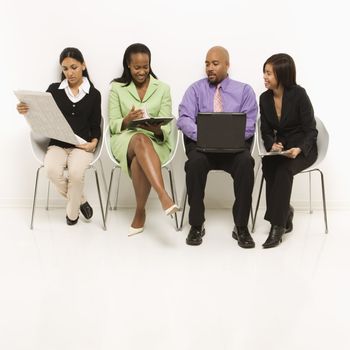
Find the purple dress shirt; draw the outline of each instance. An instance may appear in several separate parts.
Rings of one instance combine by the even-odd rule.
[[[186,91],[179,108],[179,117],[177,121],[177,126],[186,136],[197,142],[197,130],[196,117],[199,112],[213,112],[214,96],[216,85],[210,84],[206,77],[192,84]],[[233,80],[228,77],[221,82],[221,93],[224,112],[241,112],[246,113],[247,119],[246,124],[245,139],[248,139],[254,135],[258,108],[254,91],[248,84]]]

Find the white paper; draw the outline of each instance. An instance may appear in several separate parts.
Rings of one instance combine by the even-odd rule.
[[[75,136],[77,140],[79,145],[87,143],[87,141],[79,136],[75,134]]]
[[[143,104],[140,109],[142,110],[143,114],[141,118],[134,119],[134,121],[145,120],[145,119],[149,119],[151,118],[148,113],[146,108]]]
[[[56,104],[50,92],[22,91],[14,91],[15,94],[19,101],[25,103],[29,106],[29,110],[26,116],[26,119],[30,126],[33,132],[44,136],[50,138],[58,140],[75,145],[86,143],[86,141],[76,135],[75,134],[62,113]]]

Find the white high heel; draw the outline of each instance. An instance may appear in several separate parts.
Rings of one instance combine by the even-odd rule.
[[[165,210],[165,214],[167,215],[171,215],[180,210],[180,208],[177,204],[173,204],[172,206]]]
[[[144,228],[145,227],[135,228],[131,226],[130,225],[128,236],[132,236],[143,232]]]

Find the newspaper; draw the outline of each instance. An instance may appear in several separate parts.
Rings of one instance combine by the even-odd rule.
[[[19,101],[25,103],[29,106],[29,110],[25,118],[30,126],[33,132],[49,138],[59,140],[70,144],[77,145],[86,143],[86,141],[75,134],[55,102],[50,92],[23,91],[19,90],[14,92]]]

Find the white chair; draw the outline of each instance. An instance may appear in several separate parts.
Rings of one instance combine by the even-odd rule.
[[[319,165],[324,159],[327,153],[329,141],[329,135],[322,121],[317,117],[315,117],[316,121],[316,127],[318,131],[317,142],[318,156],[314,164],[309,167],[303,171],[298,174],[309,173],[309,211],[310,215],[313,211],[312,209],[311,194],[311,173],[317,171],[320,175],[322,195],[323,204],[323,208],[325,228],[325,233],[328,233],[328,226],[325,194],[324,177],[323,172],[319,169]],[[256,131],[256,135],[257,143],[259,154],[262,154],[266,152],[263,141],[261,135],[260,126],[261,122],[259,118],[257,124]],[[264,178],[262,174],[259,192],[257,200],[256,207],[253,220],[253,231],[255,227],[257,213],[260,201],[262,189],[264,181]]]
[[[31,143],[33,154],[36,159],[40,164],[36,172],[36,176],[34,192],[32,208],[32,213],[31,218],[30,229],[33,229],[35,209],[37,193],[37,188],[40,172],[40,171],[44,166],[44,159],[50,139],[31,132],[30,135]],[[94,153],[93,161],[90,164],[88,169],[93,169],[95,173],[96,184],[99,198],[99,200],[103,222],[103,229],[106,230],[105,220],[105,216],[103,210],[99,180],[98,174],[95,165],[96,162],[99,161],[102,173],[103,178],[105,184],[105,179],[103,167],[100,158],[102,150],[103,142],[103,135],[104,121],[102,117],[101,122],[101,137]],[[48,210],[49,206],[50,181],[48,181],[47,200],[46,206],[46,210]]]
[[[181,205],[182,211],[181,219],[180,223],[179,230],[182,230],[187,201],[188,194],[187,190],[186,183],[185,184],[182,197],[182,207]],[[251,145],[250,151],[251,155],[253,155],[256,145],[256,138],[254,134],[253,139]],[[226,173],[225,171],[221,170],[212,170],[209,172],[214,173]],[[184,141],[184,136],[182,133],[182,146],[185,153],[186,153],[186,151]],[[252,206],[250,211],[252,223],[253,221],[253,213]],[[255,176],[254,174],[254,178],[255,180]]]
[[[171,191],[172,199],[174,203],[177,203],[177,196],[175,182],[174,180],[172,163],[176,153],[178,145],[179,139],[179,132],[176,126],[176,120],[175,116],[171,123],[170,142],[171,148],[171,152],[168,159],[161,167],[167,170],[169,176],[169,180]],[[108,192],[105,210],[105,219],[107,222],[108,208],[112,209],[110,202],[110,197],[114,174],[115,170],[119,169],[118,181],[117,183],[115,204],[113,209],[117,209],[120,183],[121,173],[120,163],[118,161],[113,155],[110,144],[110,130],[108,125],[105,132],[105,142],[108,155],[114,165],[112,169],[109,183]],[[179,231],[177,213],[174,213],[175,222],[176,230]]]

